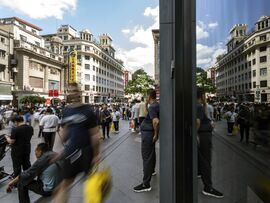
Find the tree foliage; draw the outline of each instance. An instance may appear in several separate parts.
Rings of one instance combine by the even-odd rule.
[[[25,104],[40,104],[45,103],[46,99],[44,97],[36,96],[24,96],[24,97],[20,99],[20,103]]]
[[[153,88],[154,88],[154,80],[152,80],[148,74],[142,69],[139,69],[133,73],[132,76],[132,80],[129,81],[125,89],[125,94],[141,94],[145,95],[146,94],[148,89]]]
[[[201,68],[197,68],[196,73],[196,82],[197,86],[203,88],[205,92],[211,93],[215,93],[216,89],[215,85],[212,82],[210,78],[207,78],[207,72],[205,70]]]

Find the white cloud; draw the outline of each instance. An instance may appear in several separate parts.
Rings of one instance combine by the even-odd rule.
[[[126,67],[133,71],[138,68],[143,67],[148,74],[154,75],[154,41],[152,35],[152,29],[159,29],[159,8],[158,6],[154,8],[148,7],[146,8],[143,14],[146,17],[151,17],[153,20],[153,24],[145,28],[143,25],[137,25],[132,28],[124,29],[122,31],[128,38],[130,42],[134,43],[134,48],[128,49],[118,48],[117,53],[117,57],[124,61]]]
[[[128,34],[131,32],[130,29],[122,29],[121,31],[123,32],[121,33]]]
[[[198,43],[197,46],[197,65],[198,67],[207,68],[213,65],[216,61],[216,57],[220,55],[225,53],[226,51],[222,43],[219,43],[214,46],[209,46]]]
[[[218,22],[212,22],[214,23],[210,23],[209,22],[208,27],[213,29],[217,27],[219,25]]]
[[[21,13],[30,17],[30,18],[37,19],[41,19],[45,18],[52,17],[59,19],[62,19],[65,12],[74,11],[76,8],[77,0],[0,0],[0,6],[3,7],[9,8],[15,11],[16,12]]]
[[[196,32],[197,40],[198,40],[202,39],[207,38],[209,37],[209,33],[206,31],[207,27],[202,21],[198,21],[197,25],[196,26]]]

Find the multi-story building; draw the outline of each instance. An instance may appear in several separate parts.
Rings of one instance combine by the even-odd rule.
[[[247,33],[247,24],[239,24],[234,26],[230,32],[231,38],[227,44],[227,53],[218,57],[216,64],[216,74],[217,96],[220,97],[235,97],[241,101],[245,101],[270,102],[270,86],[269,88],[270,80],[270,17],[266,16],[262,16],[256,24],[254,29],[251,33]]]
[[[128,84],[128,83],[132,78],[131,72],[127,70],[125,70],[124,73],[124,89]]]
[[[216,67],[214,66],[206,70],[207,74],[207,78],[211,80],[212,83],[215,87],[216,83]]]
[[[119,99],[124,97],[124,67],[123,62],[115,58],[115,50],[112,45],[112,38],[106,34],[99,35],[99,41],[95,39],[89,30],[83,30],[79,32],[69,25],[63,25],[58,29],[56,34],[42,36],[45,38],[47,48],[51,49],[49,42],[52,37],[57,36],[63,40],[64,48],[64,55],[66,63],[68,63],[69,54],[71,50],[76,50],[77,54],[77,82],[81,84],[82,103],[92,103],[107,102],[108,98]]]
[[[5,105],[9,104],[12,100],[13,98],[11,93],[13,86],[13,77],[14,69],[12,69],[11,64],[11,59],[13,56],[13,34],[0,28],[0,105]]]
[[[17,17],[13,17],[11,18],[6,18],[0,19],[0,29],[13,34],[14,40],[14,55],[11,60],[11,65],[13,69],[12,75],[14,83],[13,95],[15,105],[23,96],[30,95],[36,95],[51,99],[53,98],[48,96],[48,90],[58,90],[59,96],[60,99],[64,99],[64,70],[63,55],[62,51],[63,47],[61,38],[54,37],[51,42],[53,47],[54,48],[50,51],[44,47],[44,39],[38,34],[42,29]]]

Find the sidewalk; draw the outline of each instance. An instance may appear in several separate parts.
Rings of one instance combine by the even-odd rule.
[[[125,203],[129,202],[144,203],[148,202],[155,203],[159,203],[159,165],[157,165],[157,175],[152,178],[152,191],[147,193],[137,193],[133,192],[133,187],[142,182],[143,171],[140,145],[141,140],[139,135],[135,133],[131,133],[128,129],[129,124],[128,121],[121,121],[120,126],[120,133],[117,135],[111,135],[111,139],[107,139],[102,143],[103,153],[105,158],[101,164],[101,166],[109,166],[113,177],[113,188],[106,202],[109,203]],[[80,175],[76,180],[71,190],[69,202],[72,203],[78,203],[83,202],[83,191],[82,189],[83,183],[80,179]],[[12,194],[7,194],[5,190],[7,182],[0,184],[0,202],[9,203],[18,202],[17,191],[13,190]],[[12,165],[9,151],[5,158],[0,162],[0,166],[5,164],[5,170],[8,172],[12,172]],[[32,140],[32,144],[31,163],[36,160],[33,153],[35,146],[42,140],[36,136],[39,129],[35,129],[35,134]],[[39,203],[51,202],[51,198],[40,198],[40,196],[30,192],[30,197],[33,202],[41,202]],[[57,151],[62,147],[60,141],[56,138],[56,144]],[[159,148],[157,145],[157,164],[159,163]]]

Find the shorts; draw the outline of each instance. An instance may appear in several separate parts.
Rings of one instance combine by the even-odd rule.
[[[87,147],[80,149],[75,150],[75,151],[64,159],[63,166],[62,175],[63,179],[68,179],[75,178],[79,173],[83,172],[86,174],[90,171],[92,162],[93,154],[92,146],[87,146]]]

